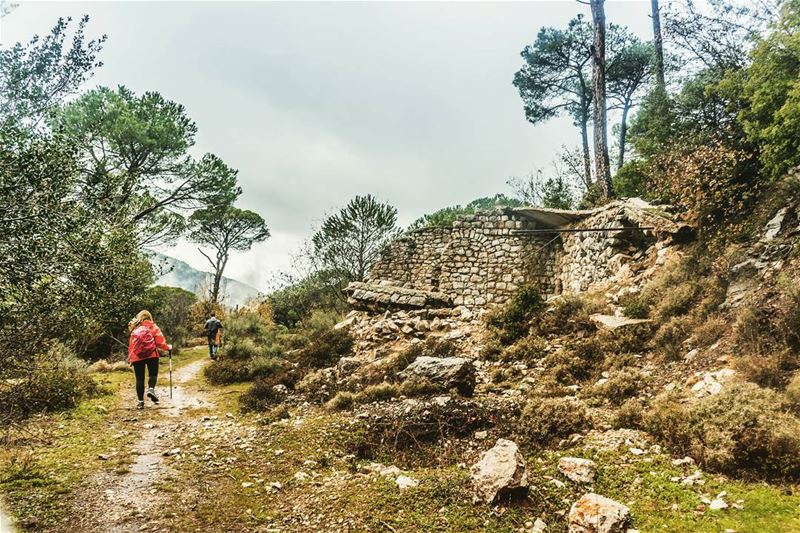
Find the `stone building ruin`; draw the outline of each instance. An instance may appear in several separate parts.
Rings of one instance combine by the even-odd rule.
[[[455,307],[478,309],[505,302],[523,285],[534,285],[545,296],[582,292],[597,286],[629,276],[657,261],[671,244],[691,238],[692,228],[678,222],[669,206],[652,206],[638,198],[613,202],[598,209],[571,211],[537,208],[504,208],[461,217],[447,227],[430,227],[408,232],[394,241],[373,266],[366,282],[349,284],[346,291],[354,307],[364,309],[423,309]]]

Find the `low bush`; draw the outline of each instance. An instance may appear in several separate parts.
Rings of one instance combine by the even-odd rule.
[[[648,431],[657,436],[675,453],[689,455],[707,469],[737,476],[747,474],[760,477],[794,479],[800,478],[800,420],[786,412],[780,394],[751,383],[742,383],[727,387],[720,394],[684,405],[673,395],[659,398],[645,416],[645,426]]]
[[[285,360],[274,357],[261,355],[253,358],[246,364],[250,374],[250,379],[254,379],[260,377],[266,377],[287,369],[289,363]]]
[[[336,364],[340,358],[352,355],[353,343],[353,339],[349,332],[345,329],[334,330],[333,328],[317,332],[313,337],[307,339],[307,343],[300,348],[296,355],[297,361],[301,366],[309,368],[322,368],[332,366]]]
[[[334,397],[325,404],[325,408],[331,411],[340,411],[349,409],[355,405],[356,401],[356,394],[350,392],[342,391],[337,393]]]
[[[596,330],[596,326],[589,318],[591,314],[608,312],[609,309],[604,296],[600,294],[583,294],[581,295],[565,295],[555,301],[552,306],[542,313],[535,325],[535,330],[541,335],[562,334],[581,332],[592,332]]]
[[[639,369],[633,368],[625,368],[611,374],[609,378],[603,383],[595,385],[590,389],[588,394],[591,396],[605,399],[615,405],[619,405],[625,400],[634,396],[645,387],[647,378]]]
[[[652,311],[652,314],[657,321],[663,323],[674,317],[686,314],[695,302],[700,292],[701,288],[699,282],[686,280],[679,285],[670,288],[662,294]]]
[[[224,322],[225,329],[224,330],[225,335],[232,339],[249,339],[264,343],[273,337],[275,333],[275,328],[269,321],[257,313],[251,312],[243,312],[228,318]]]
[[[787,407],[796,415],[800,415],[800,373],[796,373],[789,382],[785,390],[785,395]]]
[[[222,359],[227,360],[234,360],[239,361],[248,360],[265,354],[262,347],[258,346],[253,339],[246,337],[237,337],[226,346],[224,351],[221,355]]]
[[[285,398],[287,392],[293,391],[296,385],[302,377],[301,373],[296,369],[282,371],[267,377],[261,377],[256,379],[247,391],[240,396],[239,401],[242,411],[262,411],[272,407]]]
[[[638,319],[643,319],[648,318],[650,311],[650,307],[647,302],[640,293],[630,293],[621,297],[619,302],[622,308],[622,312],[626,317]]]
[[[296,391],[305,395],[310,401],[318,403],[323,403],[329,400],[338,390],[338,385],[334,369],[326,368],[313,371],[305,375],[303,379],[296,384]]]
[[[796,353],[787,347],[767,354],[751,354],[737,357],[734,362],[734,367],[749,381],[765,387],[780,388],[784,386],[792,371],[800,368],[800,362]]]
[[[503,415],[498,408],[488,409],[478,402],[454,399],[446,403],[421,402],[406,409],[399,410],[390,405],[370,413],[363,422],[368,429],[354,446],[353,452],[360,458],[374,460],[390,460],[404,468],[422,465],[453,464],[463,460],[464,446],[457,439],[469,436],[475,431],[497,423],[499,417]]]
[[[24,368],[14,369],[5,368],[3,374],[17,376],[11,379],[0,380],[0,404],[4,407],[0,419],[14,420],[26,417],[37,412],[62,410],[74,407],[80,400],[98,392],[97,386],[88,373],[86,364],[76,357],[69,347],[56,343],[51,346],[46,353],[37,355],[25,362]]]
[[[641,429],[643,425],[645,411],[644,406],[640,400],[632,398],[625,401],[613,415],[611,421],[612,426],[617,429]]]
[[[521,362],[531,363],[541,359],[547,355],[546,349],[547,343],[545,339],[535,334],[529,334],[505,349],[500,356],[500,360],[510,362],[523,361]]]
[[[530,328],[531,320],[542,312],[545,308],[544,302],[537,288],[530,286],[524,286],[518,290],[510,300],[503,305],[494,308],[486,315],[486,323],[502,343],[509,344],[526,335]]]
[[[578,400],[567,398],[530,398],[526,404],[519,421],[518,432],[525,441],[536,446],[545,446],[557,440],[585,430],[590,424],[585,405]]]
[[[674,317],[670,319],[658,329],[653,339],[653,345],[656,352],[666,361],[676,361],[682,359],[686,352],[684,343],[690,335],[691,329],[691,319],[684,316],[682,317]]]
[[[232,359],[224,359],[216,361],[212,364],[205,367],[204,371],[204,375],[208,382],[215,385],[221,385],[249,381],[251,378],[251,373],[249,365],[247,361]]]

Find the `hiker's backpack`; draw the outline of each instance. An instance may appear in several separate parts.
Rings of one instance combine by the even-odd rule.
[[[150,357],[156,350],[156,342],[154,336],[148,327],[144,325],[140,325],[132,331],[130,341],[130,354],[136,358],[141,359]]]

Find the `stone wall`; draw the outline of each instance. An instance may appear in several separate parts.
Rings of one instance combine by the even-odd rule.
[[[448,227],[435,227],[413,231],[395,240],[372,268],[366,284],[353,284],[347,291],[353,303],[362,308],[425,308],[435,301],[438,306],[449,305],[479,308],[507,301],[523,284],[535,285],[545,297],[566,292],[577,293],[611,281],[617,281],[643,270],[664,248],[692,234],[691,228],[677,223],[668,206],[655,207],[635,198],[611,203],[595,210],[572,212],[532,208],[502,209],[461,217]],[[638,228],[630,231],[596,231],[623,227]],[[518,231],[544,228],[549,231],[535,234]],[[572,232],[579,229],[591,229],[586,232]]]
[[[618,281],[644,267],[648,261],[657,255],[658,249],[672,243],[674,236],[680,233],[682,227],[674,223],[667,213],[639,207],[635,203],[619,201],[611,204],[575,224],[571,229],[632,228],[654,228],[649,230],[611,231],[600,231],[563,233],[556,261],[556,270],[563,292],[577,293],[611,281]]]
[[[521,285],[528,283],[536,284],[544,294],[558,293],[556,281],[556,247],[545,245],[553,235],[515,234],[515,230],[536,228],[536,222],[507,211],[498,210],[461,218],[448,227],[427,228],[411,232],[395,241],[371,269],[369,281],[413,289],[443,293],[449,297],[456,306],[478,307],[506,301]]]

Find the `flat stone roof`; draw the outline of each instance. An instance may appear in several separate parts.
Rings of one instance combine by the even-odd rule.
[[[519,208],[511,208],[510,211],[529,219],[549,228],[558,228],[570,225],[597,212],[597,210],[567,210],[543,208],[531,207],[523,207]]]

